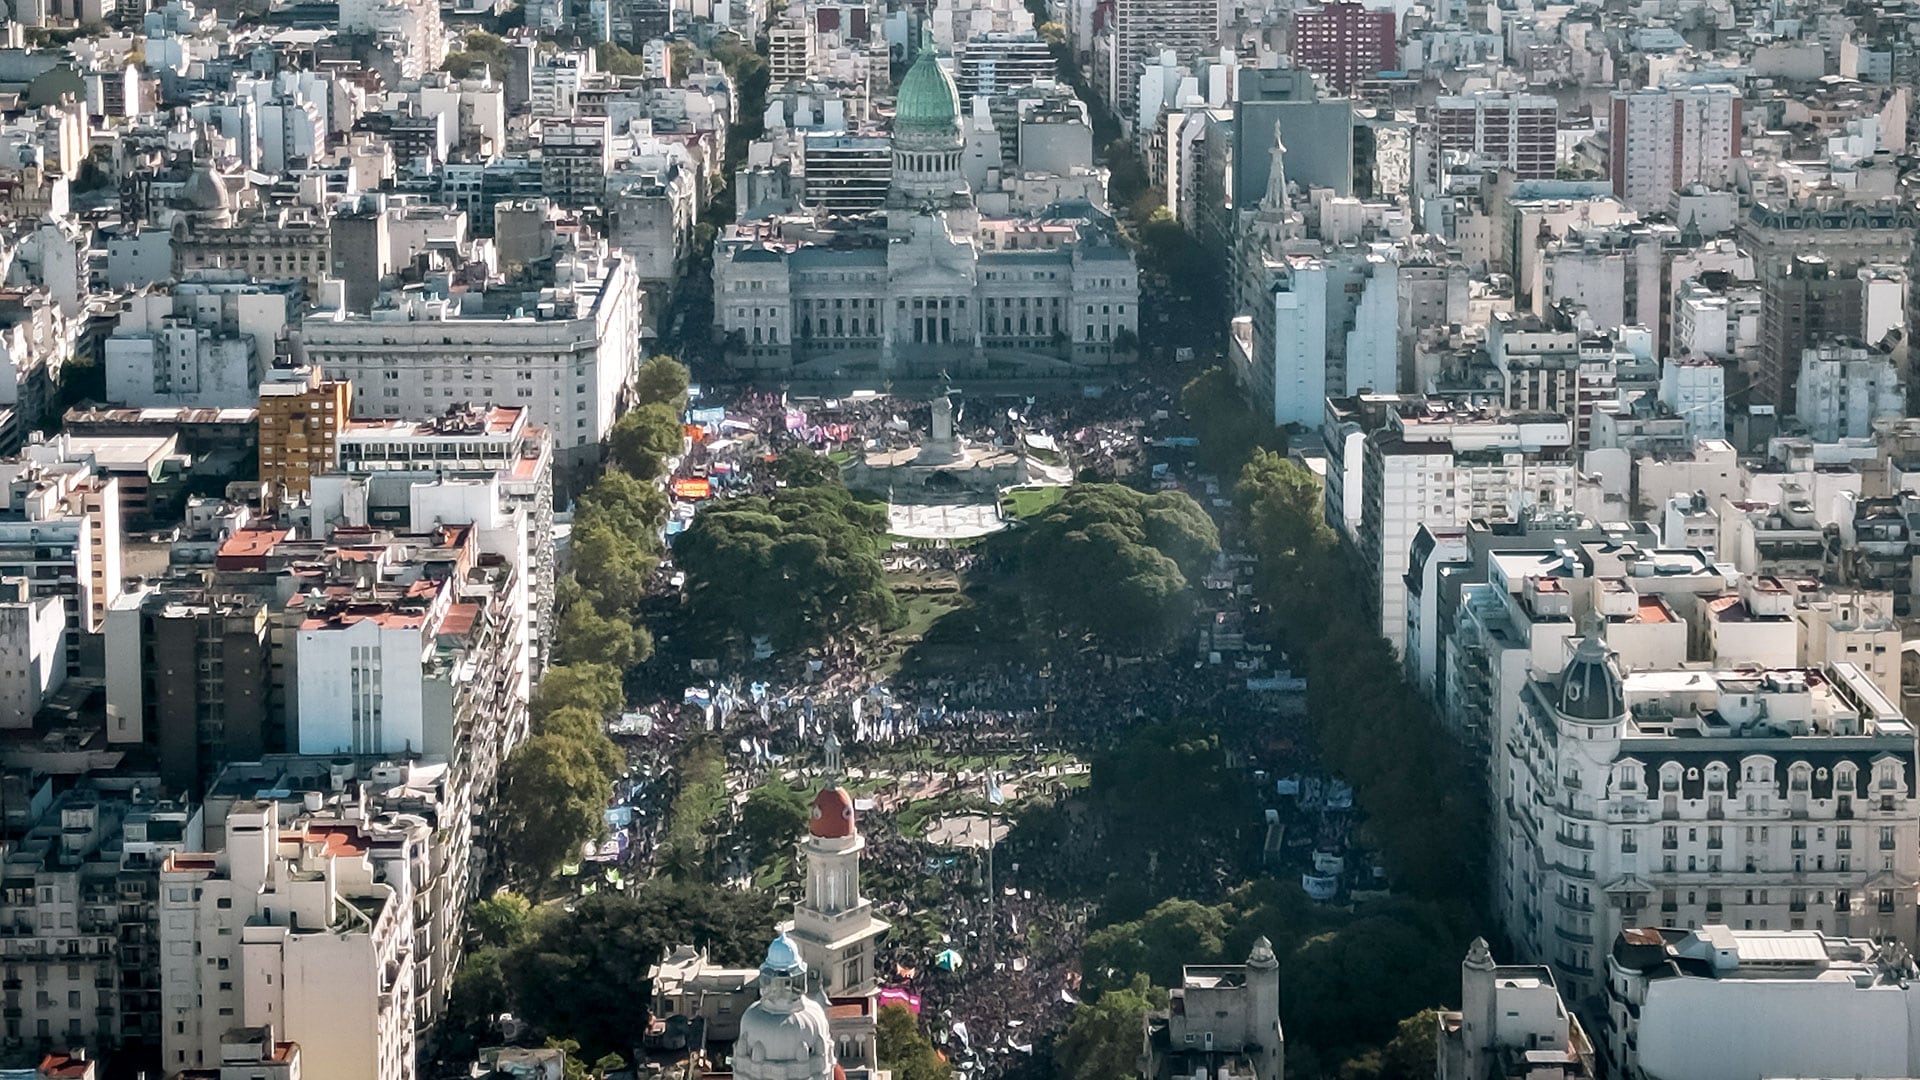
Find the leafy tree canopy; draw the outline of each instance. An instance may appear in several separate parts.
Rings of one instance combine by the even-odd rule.
[[[619,711],[625,702],[620,673],[608,665],[592,663],[554,664],[543,673],[529,710],[536,722],[552,711],[570,706],[577,707],[605,716]]]
[[[1217,530],[1208,516],[1189,496],[1178,492],[1143,493],[1117,484],[1082,484],[1075,487],[1016,534],[1021,578],[1028,592],[1065,624],[1120,645],[1161,648],[1186,627],[1194,604],[1191,582],[1200,576],[1220,549]]]
[[[806,793],[778,779],[761,784],[751,792],[741,808],[740,831],[752,849],[755,863],[762,862],[797,840],[807,827],[810,811],[810,799]]]
[[[1137,1060],[1141,1051],[1143,1024],[1148,1013],[1165,996],[1150,985],[1144,976],[1138,976],[1128,985],[1102,993],[1096,1000],[1077,1006],[1054,1051],[1063,1080],[1129,1080],[1138,1075]]]
[[[653,402],[630,410],[617,420],[608,434],[608,445],[612,460],[620,468],[643,480],[653,480],[664,473],[667,459],[680,453],[683,446],[684,431],[679,410],[664,402]]]
[[[504,833],[503,848],[513,873],[544,882],[563,864],[580,857],[584,845],[605,836],[604,810],[612,799],[612,786],[601,761],[590,748],[562,735],[541,735],[531,738],[509,756],[502,769],[502,792],[497,818]]]
[[[630,1048],[636,1031],[644,1029],[644,1007],[651,997],[646,968],[674,945],[697,943],[708,948],[716,963],[738,966],[759,962],[777,915],[769,895],[719,886],[683,885],[654,881],[623,893],[604,891],[578,900],[572,910],[552,909],[543,913],[532,940],[506,954],[501,965],[514,1013],[545,1035],[579,1041],[583,1059]]]
[[[894,1004],[883,1007],[877,1016],[876,1051],[881,1068],[891,1070],[898,1080],[950,1080],[953,1071],[927,1037],[920,1031],[914,1014],[903,1005]]]
[[[707,507],[675,541],[675,562],[687,575],[686,599],[692,616],[716,640],[737,642],[765,633],[779,649],[804,647],[862,627],[891,625],[900,612],[879,557],[888,523],[884,508],[855,500],[843,487],[820,486],[785,490],[770,498],[742,498]]]
[[[651,357],[640,365],[635,378],[635,400],[638,405],[665,404],[677,415],[687,408],[690,377],[688,369],[672,357],[663,354]]]

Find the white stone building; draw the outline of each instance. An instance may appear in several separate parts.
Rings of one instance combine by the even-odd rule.
[[[1623,677],[1596,619],[1590,619],[1561,674],[1529,682],[1514,713],[1497,716],[1493,745],[1503,751],[1493,771],[1495,903],[1510,936],[1526,955],[1547,959],[1576,1009],[1596,1008],[1606,992],[1606,952],[1621,930],[1655,921],[1670,927],[1724,926],[1746,929],[1808,929],[1913,939],[1920,835],[1913,804],[1914,729],[1876,685],[1850,663],[1818,669],[1636,671]]]
[[[209,853],[172,853],[162,866],[159,902],[162,1010],[162,1062],[172,1071],[218,1066],[224,1033],[241,1026],[272,1026],[300,1045],[309,1075],[408,1080],[415,1076],[414,969],[407,961],[415,946],[412,906],[429,862],[429,827],[423,820],[317,822],[298,820],[299,805],[262,799],[233,805],[218,839],[208,836]]]
[[[1920,985],[1910,953],[1897,943],[1817,929],[1759,931],[1712,924],[1695,929],[1630,928],[1619,933],[1608,958],[1606,1048],[1614,1076],[1626,1080],[1740,1080],[1751,1077],[1831,1076],[1902,1077],[1920,1074]]]
[[[1406,573],[1412,541],[1421,525],[1464,525],[1471,521],[1513,522],[1526,510],[1571,510],[1576,472],[1571,456],[1572,424],[1564,417],[1546,414],[1504,414],[1496,409],[1453,408],[1409,398],[1391,411],[1386,426],[1368,436],[1364,444],[1361,491],[1343,490],[1342,501],[1360,499],[1359,548],[1377,591],[1382,633],[1398,651],[1404,648],[1407,618]]]
[[[715,325],[728,340],[728,361],[739,369],[827,373],[851,370],[923,374],[984,370],[991,364],[1051,375],[1131,360],[1139,324],[1138,268],[1107,214],[1084,202],[1061,202],[1037,213],[1000,216],[987,213],[967,182],[960,99],[952,78],[928,46],[901,82],[890,138],[891,159],[884,215],[836,218],[821,212],[749,220],[733,227],[718,240],[714,262]],[[859,184],[872,183],[871,158],[861,158]],[[858,208],[871,208],[863,188]]]
[[[120,320],[103,347],[108,402],[133,407],[181,406],[236,409],[256,404],[263,372],[271,366],[285,338],[293,299],[289,291],[252,285],[189,281],[176,285],[170,293],[141,293],[122,300]]]
[[[597,462],[602,440],[623,406],[640,359],[640,304],[630,260],[617,253],[561,259],[554,287],[529,292],[507,289],[442,298],[409,297],[366,316],[325,309],[309,315],[301,327],[308,358],[334,376],[354,382],[354,415],[365,420],[439,415],[456,406],[500,404],[527,407],[530,422],[549,430],[564,468]]]

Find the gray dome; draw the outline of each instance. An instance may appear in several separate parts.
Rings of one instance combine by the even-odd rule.
[[[213,170],[209,164],[203,163],[191,172],[181,189],[177,200],[182,209],[210,211],[228,209],[231,202],[231,196],[222,180]]]
[[[1603,632],[1604,622],[1596,616],[1589,615],[1582,626],[1584,636],[1563,672],[1559,708],[1567,718],[1588,721],[1613,721],[1626,713],[1621,676],[1606,645]]]

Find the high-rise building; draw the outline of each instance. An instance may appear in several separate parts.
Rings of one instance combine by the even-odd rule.
[[[159,904],[163,1067],[174,1071],[219,1065],[224,1035],[236,1027],[274,1026],[300,1045],[310,1075],[409,1080],[416,1075],[414,932],[418,885],[431,865],[429,825],[418,818],[381,822],[362,817],[301,820],[299,803],[279,803],[269,798],[235,803],[205,853],[174,852],[161,866]]]
[[[1395,10],[1375,10],[1357,2],[1335,2],[1293,11],[1291,31],[1292,53],[1295,62],[1324,79],[1334,91],[1347,95],[1360,80],[1394,69],[1398,62]]]
[[[990,32],[974,36],[958,46],[956,82],[963,102],[971,103],[976,96],[1008,95],[1033,84],[1057,78],[1057,67],[1050,45],[1036,33]]]
[[[1492,772],[1496,824],[1494,900],[1510,937],[1525,954],[1548,958],[1567,998],[1581,1010],[1600,1011],[1608,992],[1607,957],[1620,931],[1645,925],[1827,931],[1898,939],[1912,946],[1920,829],[1913,799],[1915,730],[1892,701],[1855,666],[1622,672],[1593,613],[1561,674],[1528,682],[1515,709],[1496,715],[1493,743],[1518,756]]]
[[[1808,254],[1765,265],[1762,274],[1760,365],[1753,382],[1752,403],[1774,406],[1778,415],[1793,415],[1796,405],[1795,387],[1806,348],[1834,338],[1858,338],[1862,329],[1862,281],[1821,256]]]
[[[770,84],[775,85],[806,80],[812,71],[813,30],[803,23],[789,22],[768,28],[768,63]]]
[[[1697,183],[1712,188],[1728,188],[1741,153],[1742,99],[1738,88],[1722,85],[1616,91],[1613,95],[1610,140],[1613,193],[1635,209],[1645,213],[1664,211],[1673,192]]]
[[[352,383],[345,380],[326,380],[318,366],[277,373],[287,377],[270,379],[259,386],[259,477],[273,499],[307,494],[313,476],[332,467],[335,439],[346,425],[352,405]]]
[[[284,733],[271,707],[271,661],[266,604],[260,596],[212,591],[196,578],[137,588],[117,597],[107,615],[105,634],[109,744],[157,749],[163,786],[178,798],[197,798],[219,767],[231,760],[252,760],[268,750],[284,750]]]
[[[1139,98],[1139,78],[1146,63],[1166,50],[1172,50],[1180,62],[1189,64],[1216,44],[1220,34],[1224,10],[1220,0],[1117,0],[1113,9],[1112,67],[1105,96],[1118,116],[1129,117],[1136,114]],[[1146,133],[1135,133],[1144,139]]]
[[[1577,473],[1572,454],[1573,423],[1561,415],[1541,413],[1505,413],[1493,407],[1452,406],[1409,397],[1392,402],[1382,425],[1365,436],[1360,491],[1343,484],[1342,500],[1360,499],[1359,549],[1374,583],[1383,634],[1398,652],[1405,647],[1408,591],[1405,579],[1412,543],[1422,525],[1515,522],[1530,512],[1571,510]]]
[[[121,544],[123,539],[119,482],[80,462],[48,463],[28,458],[0,462],[0,578],[28,578],[33,597],[63,597],[67,604],[67,666],[69,674],[81,673],[83,652],[86,638],[101,632],[108,607],[122,588]]]
[[[495,406],[486,409],[458,410],[424,421],[357,421],[338,437],[336,467],[315,479],[310,505],[313,530],[322,535],[376,525],[423,532],[435,524],[472,524],[481,554],[505,558],[515,569],[511,605],[524,636],[516,679],[524,692],[543,667],[551,646],[555,583],[553,523],[553,450],[547,431],[528,422],[527,408]]]
[[[1518,179],[1553,179],[1558,165],[1558,105],[1551,96],[1513,92],[1482,91],[1469,94],[1438,96],[1431,111],[1431,129],[1438,152],[1429,159],[1435,174],[1426,179],[1436,184],[1445,153],[1469,153],[1476,162],[1512,170]]]
[[[837,133],[806,132],[801,134],[802,172],[802,206],[830,215],[860,214],[884,209],[892,183],[893,158],[891,140],[884,136]]]
[[[0,1031],[11,1045],[35,1052],[124,1050],[128,1059],[145,1061],[158,1044],[158,994],[152,992],[159,958],[151,937],[156,924],[151,908],[160,857],[182,845],[190,821],[184,808],[140,796],[137,780],[131,786],[135,795],[86,782],[54,795],[49,783],[28,808],[27,828],[7,839],[7,860],[15,885],[0,891],[0,927],[5,927],[7,946],[0,958],[7,982]]]

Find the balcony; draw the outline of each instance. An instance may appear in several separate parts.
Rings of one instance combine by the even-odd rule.
[[[1556,833],[1556,840],[1562,845],[1582,850],[1590,851],[1594,849],[1594,845],[1592,839],[1575,836],[1564,832]]]
[[[1557,902],[1563,909],[1581,913],[1591,913],[1594,909],[1593,904],[1561,892],[1554,893]]]
[[[1582,945],[1589,945],[1593,944],[1594,939],[1592,934],[1569,929],[1555,925],[1555,935],[1562,940],[1570,943]]]

